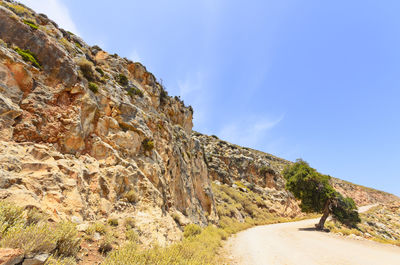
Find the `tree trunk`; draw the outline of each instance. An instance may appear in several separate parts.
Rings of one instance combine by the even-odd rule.
[[[328,217],[330,213],[330,200],[328,199],[326,203],[325,203],[323,215],[320,220],[318,224],[316,224],[316,229],[319,230],[323,230],[325,222]]]

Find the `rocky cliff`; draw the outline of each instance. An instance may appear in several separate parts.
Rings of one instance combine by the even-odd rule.
[[[97,46],[90,46],[77,36],[60,28],[44,15],[11,1],[0,1],[0,199],[47,212],[53,220],[70,219],[78,223],[117,218],[134,217],[144,240],[164,244],[180,239],[182,226],[191,222],[203,225],[220,222],[217,207],[224,199],[215,199],[211,183],[225,187],[226,195],[236,189],[244,196],[251,194],[256,209],[244,212],[238,207],[232,215],[240,220],[262,209],[279,216],[294,217],[301,215],[298,206],[292,195],[284,190],[284,181],[279,172],[290,162],[268,154],[231,144],[212,136],[202,135],[192,131],[193,110],[179,99],[168,96],[166,90],[142,64],[108,53]],[[338,181],[335,185],[348,195],[361,194],[362,198],[358,202],[363,204],[395,197],[382,193],[378,196],[370,196],[370,190]]]
[[[11,2],[1,2],[0,11],[0,198],[31,207],[38,207],[51,214],[55,220],[70,217],[78,220],[95,220],[115,215],[120,218],[133,215],[144,231],[153,232],[157,226],[156,237],[160,243],[180,239],[180,231],[168,213],[176,212],[192,222],[203,224],[217,221],[213,197],[202,147],[199,141],[191,137],[193,111],[178,99],[169,97],[164,89],[142,65],[103,51],[98,47],[90,47],[78,37],[61,29],[44,15],[37,14],[28,8]]]

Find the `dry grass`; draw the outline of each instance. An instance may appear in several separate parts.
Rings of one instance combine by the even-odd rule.
[[[79,58],[81,59],[77,60],[77,63],[79,67],[81,72],[86,79],[90,82],[96,81],[95,80],[95,76],[93,63],[84,58]]]
[[[362,222],[355,228],[351,229],[343,225],[338,222],[332,221],[327,222],[326,226],[331,232],[336,233],[340,233],[346,236],[353,234],[368,239],[381,243],[391,244],[395,245],[400,246],[400,231],[399,227],[400,219],[400,206],[390,206],[380,205],[372,208],[368,211],[364,213],[360,214]]]
[[[124,196],[124,197],[127,201],[131,203],[135,203],[139,201],[139,197],[135,191],[133,190],[131,190],[127,192]]]
[[[199,225],[195,224],[188,224],[184,229],[184,238],[187,238],[196,236],[202,233],[202,229]]]
[[[15,248],[22,249],[25,254],[32,254],[49,253],[53,251],[56,247],[56,239],[49,226],[47,225],[31,225],[26,227],[19,225],[13,227],[9,229],[5,236],[3,236],[0,242],[0,247],[11,248]]]
[[[10,9],[15,13],[18,15],[29,15],[32,13],[29,10],[21,5],[17,4],[7,3],[3,1],[2,0],[1,5],[2,5],[9,8]]]
[[[126,228],[126,229],[130,229],[135,227],[136,223],[135,219],[131,217],[127,217],[126,219],[125,217],[124,224]]]
[[[222,239],[227,237],[226,236],[222,229],[218,229],[217,227],[209,226],[203,230],[200,234],[188,237],[181,242],[177,243],[165,248],[156,247],[148,250],[140,250],[136,245],[131,243],[126,245],[120,249],[109,254],[103,264],[104,265],[147,264],[170,265],[168,264],[187,265],[200,265],[215,264],[216,256],[217,251],[221,245]]]
[[[81,240],[76,229],[76,225],[70,222],[62,222],[57,225],[55,230],[56,244],[55,253],[59,256],[67,257],[72,256],[76,256],[80,248],[80,244]]]
[[[14,248],[18,248],[23,250],[25,254],[31,254],[50,253],[54,255],[54,263],[60,257],[75,257],[79,250],[80,246],[80,240],[75,225],[69,222],[62,222],[55,225],[51,225],[46,221],[47,216],[36,209],[26,210],[5,202],[0,202],[0,226],[1,230],[0,237],[0,247]],[[65,261],[59,261],[68,264],[72,264]]]
[[[107,229],[106,225],[100,222],[96,222],[92,224],[91,224],[87,230],[86,232],[88,235],[92,235],[96,232],[100,234],[105,235],[107,233]]]
[[[126,238],[129,242],[135,243],[139,243],[139,236],[137,232],[133,229],[127,229],[125,234]]]
[[[44,264],[45,265],[76,265],[76,263],[75,259],[70,257],[68,258],[64,258],[52,256],[50,256],[46,261]]]

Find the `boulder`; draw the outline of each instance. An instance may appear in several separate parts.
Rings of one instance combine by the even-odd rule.
[[[24,256],[24,252],[20,249],[2,248],[0,248],[0,264],[5,265],[15,265],[19,263],[23,260]]]

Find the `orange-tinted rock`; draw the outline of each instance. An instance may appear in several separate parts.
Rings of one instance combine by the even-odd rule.
[[[24,256],[24,255],[23,251],[19,249],[1,248],[0,249],[0,264],[5,265],[15,265],[19,263],[23,260]]]

